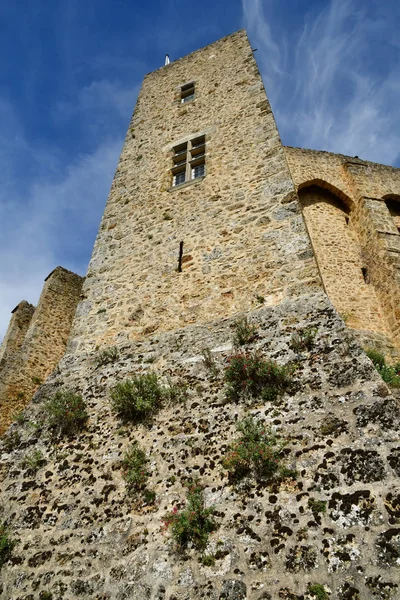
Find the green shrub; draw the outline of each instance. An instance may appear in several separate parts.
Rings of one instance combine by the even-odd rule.
[[[310,584],[309,582],[308,587],[308,592],[314,596],[317,600],[329,600],[329,595],[325,590],[324,586],[321,584]]]
[[[73,434],[84,426],[88,418],[88,414],[86,410],[86,404],[80,395],[75,394],[71,391],[58,391],[53,397],[48,400],[44,407],[45,415],[45,420],[51,428],[56,429],[63,434]]]
[[[164,395],[167,401],[173,404],[185,403],[188,397],[187,387],[185,383],[181,381],[174,382],[171,378],[168,378],[168,387],[164,391]]]
[[[260,353],[239,353],[230,357],[228,366],[225,372],[225,380],[227,384],[226,396],[232,401],[236,401],[243,397],[259,397],[266,401],[270,401],[274,402],[290,385],[290,375],[292,371],[290,367],[280,366],[276,362],[265,359]]]
[[[214,555],[203,555],[201,558],[201,563],[205,566],[213,566],[215,565],[216,559]]]
[[[0,524],[0,570],[3,565],[10,557],[13,549],[16,544],[16,542],[10,539],[6,528],[4,524]]]
[[[385,358],[383,354],[376,350],[372,348],[368,348],[364,351],[368,357],[373,363],[375,367],[381,367],[385,366]]]
[[[123,420],[136,422],[145,420],[157,411],[161,407],[164,396],[164,392],[158,381],[157,375],[153,373],[135,375],[132,379],[117,384],[111,391],[111,407]]]
[[[257,335],[257,329],[255,325],[250,323],[246,316],[235,321],[233,326],[234,330],[233,344],[236,348],[250,343],[256,339]]]
[[[265,429],[264,425],[251,417],[247,417],[241,422],[237,424],[237,429],[241,433],[241,437],[237,439],[231,444],[228,452],[223,461],[223,467],[228,471],[231,478],[237,480],[248,475],[252,475],[258,480],[270,480],[280,468],[280,459],[279,455],[282,446],[277,445],[276,437],[272,434],[270,430]]]
[[[326,508],[327,502],[322,500],[316,500],[312,498],[309,498],[308,503],[308,507],[312,510],[313,514],[324,513],[326,512]]]
[[[149,473],[146,467],[148,460],[145,452],[139,448],[138,443],[135,441],[125,455],[122,462],[123,474],[129,493],[136,493],[145,490],[147,480],[149,476]]]
[[[397,363],[391,366],[386,364],[385,358],[383,354],[376,350],[372,348],[367,348],[365,351],[368,357],[373,363],[376,369],[382,378],[389,386],[396,387],[400,387],[400,363]]]
[[[314,340],[318,329],[309,327],[302,330],[293,334],[291,339],[290,346],[297,353],[305,351],[310,351],[314,344]]]
[[[204,549],[207,544],[209,534],[217,528],[212,516],[214,512],[214,507],[205,508],[204,503],[203,490],[198,484],[194,484],[189,488],[187,496],[186,507],[180,511],[175,506],[172,512],[168,513],[164,522],[166,528],[170,530],[173,538],[178,548],[183,549],[191,542],[196,549]]]
[[[36,472],[45,462],[43,458],[43,454],[40,450],[36,450],[31,454],[25,455],[22,461],[22,467]]]
[[[101,366],[112,363],[118,360],[119,354],[118,348],[114,346],[112,347],[106,348],[99,352],[96,361],[97,366]]]

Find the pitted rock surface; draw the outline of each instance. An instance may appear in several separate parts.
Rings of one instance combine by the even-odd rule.
[[[285,302],[274,308],[260,308],[247,315],[257,329],[257,337],[245,350],[257,351],[281,364],[295,364],[290,390],[275,403],[256,400],[232,403],[226,399],[223,373],[232,352],[233,319],[227,319],[120,346],[117,362],[97,367],[96,354],[65,357],[49,380],[41,387],[24,413],[24,422],[14,423],[1,442],[1,519],[6,522],[11,538],[19,542],[1,570],[0,597],[5,600],[24,600],[50,597],[55,600],[96,599],[176,600],[221,599],[253,600],[312,599],[309,586],[322,584],[332,600],[399,598],[400,560],[400,506],[398,404],[323,293]],[[228,447],[237,434],[235,423],[249,413],[264,422],[285,443],[281,459],[288,468],[297,470],[296,478],[277,479],[268,484],[247,478],[233,485],[221,464]],[[189,389],[186,403],[164,406],[149,424],[123,424],[110,409],[109,389],[134,373],[156,372],[166,385],[168,380],[185,382]],[[184,483],[193,478],[203,483],[206,506],[214,506],[217,528],[210,536],[204,555],[215,558],[209,567],[202,563],[202,553],[192,547],[179,553],[164,523],[166,514],[185,497]],[[86,429],[70,438],[53,438],[42,420],[44,403],[56,390],[65,388],[80,392],[88,403],[89,417]],[[135,439],[148,454],[150,475],[148,487],[157,494],[153,505],[128,495],[121,469],[121,458]],[[293,334],[307,328],[317,328],[312,349],[296,353],[290,348]],[[37,471],[22,466],[24,457],[39,449],[43,457]],[[207,371],[202,356],[202,349],[210,348],[218,374]]]

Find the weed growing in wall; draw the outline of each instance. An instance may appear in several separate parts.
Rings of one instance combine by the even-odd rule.
[[[291,339],[290,346],[296,353],[304,352],[305,351],[310,351],[313,347],[315,337],[318,329],[310,327],[302,330],[293,334]]]
[[[16,542],[10,539],[8,532],[5,525],[0,523],[0,570],[3,565],[10,557],[13,549],[16,544]]]
[[[368,347],[365,351],[367,355],[373,363],[376,369],[381,376],[384,381],[390,386],[395,387],[400,387],[400,363],[397,363],[391,366],[386,364],[385,358],[383,354],[376,350]]]
[[[313,498],[309,498],[308,501],[308,507],[310,508],[314,515],[316,515],[320,513],[324,513],[326,512],[326,508],[327,502],[322,500],[316,500]]]
[[[307,590],[312,597],[317,599],[318,600],[329,600],[329,595],[326,591],[323,585],[318,583],[314,584],[309,583],[308,586],[308,590]]]
[[[98,357],[97,355],[96,362],[97,366],[101,366],[113,363],[117,361],[119,356],[119,352],[117,347],[113,346],[113,347],[106,348],[99,352]]]
[[[111,407],[123,420],[137,422],[145,420],[151,416],[161,407],[164,397],[164,391],[159,382],[156,373],[148,373],[134,376],[132,379],[119,383],[111,389]]]
[[[225,371],[225,380],[227,385],[226,392],[227,398],[233,401],[237,401],[245,397],[261,398],[266,401],[274,402],[290,385],[292,369],[286,366],[280,366],[273,361],[268,360],[258,353],[239,353],[230,357],[228,366]]]
[[[25,455],[22,461],[22,467],[26,469],[30,469],[31,471],[36,472],[39,468],[45,464],[45,460],[44,460],[42,450],[36,450],[29,454]]]
[[[201,487],[198,483],[194,483],[189,488],[185,508],[179,511],[177,507],[167,514],[164,522],[166,529],[169,529],[178,548],[181,550],[192,544],[196,549],[201,550],[206,547],[208,540],[209,534],[216,529],[216,524],[212,517],[215,511],[213,507],[206,508],[204,502],[203,491]]]
[[[168,385],[164,392],[165,399],[172,404],[178,404],[185,403],[188,397],[188,392],[186,384],[182,381],[174,381],[170,378],[168,378]]]
[[[217,378],[219,373],[217,364],[216,363],[215,358],[212,354],[211,350],[209,348],[205,348],[201,351],[203,363],[205,368],[210,374],[213,378]]]
[[[234,480],[238,480],[246,476],[253,475],[256,480],[269,481],[281,469],[280,460],[280,452],[283,445],[278,445],[276,437],[261,423],[255,420],[252,417],[248,417],[237,425],[237,429],[241,433],[241,437],[235,440],[231,445],[223,461],[223,466],[228,472],[230,477]]]
[[[257,336],[257,329],[255,325],[249,322],[246,316],[235,321],[233,326],[234,330],[233,343],[234,347],[240,347],[248,344],[255,340]]]
[[[57,430],[60,434],[74,434],[84,426],[88,418],[88,414],[86,408],[86,403],[80,395],[75,394],[71,391],[58,391],[53,397],[48,400],[44,407],[45,419],[50,428]]]
[[[148,462],[148,459],[145,452],[141,449],[136,441],[134,441],[129,449],[124,456],[122,463],[123,476],[126,482],[128,492],[131,494],[136,494],[145,490],[148,477],[150,476],[146,466]]]

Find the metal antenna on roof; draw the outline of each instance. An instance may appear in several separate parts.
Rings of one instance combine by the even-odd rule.
[[[165,57],[165,65],[171,64],[170,63],[170,59],[168,54],[166,54]]]

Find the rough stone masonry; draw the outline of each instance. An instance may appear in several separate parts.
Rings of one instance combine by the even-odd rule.
[[[240,31],[146,76],[125,142],[74,321],[65,357],[0,441],[0,517],[6,536],[16,542],[1,568],[0,598],[16,600],[95,598],[99,600],[280,600],[355,600],[400,598],[400,407],[352,333],[395,356],[398,348],[398,211],[398,171],[347,157],[283,148],[246,33]],[[276,439],[282,471],[270,479],[257,479],[248,474],[237,482],[227,475],[226,458],[241,421],[250,416]],[[227,395],[226,373],[234,355],[271,360],[289,373],[290,383],[277,398]],[[170,391],[169,399],[148,422],[126,423],[111,409],[111,391],[117,383],[145,373],[155,373],[163,389]],[[183,509],[190,480],[202,487],[205,506],[213,511],[214,528],[201,551],[192,542],[180,549],[164,521]],[[64,437],[46,422],[46,402],[61,390],[80,394],[87,404],[88,418],[84,428]],[[124,473],[124,457],[135,441],[147,456],[148,495],[130,493]],[[181,149],[205,139],[205,156],[195,155],[193,165],[205,164],[205,173],[176,183]],[[245,317],[253,335],[238,349],[233,343],[239,320]],[[195,90],[190,99],[184,101],[186,89]],[[187,173],[192,174],[192,163],[184,164]]]

